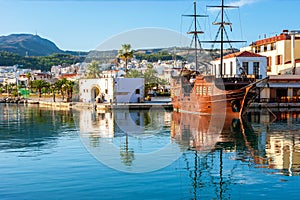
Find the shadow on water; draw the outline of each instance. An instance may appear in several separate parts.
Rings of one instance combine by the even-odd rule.
[[[3,113],[0,117],[0,150],[18,152],[24,152],[37,151],[41,148],[54,144],[58,137],[62,134],[61,127],[72,126],[73,120],[72,115],[70,111],[61,111],[43,108],[36,105],[32,106],[23,105],[5,104],[0,104],[0,112]]]

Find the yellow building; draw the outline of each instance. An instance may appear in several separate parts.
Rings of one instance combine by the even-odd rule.
[[[250,46],[242,48],[241,51],[245,51],[245,50],[262,55],[267,57],[267,75],[294,74],[300,74],[300,31],[293,31],[283,30],[281,34],[272,37],[266,38],[253,42]]]
[[[298,107],[300,102],[300,31],[293,31],[283,30],[281,34],[271,37],[258,40],[254,42],[249,46],[242,48],[241,51],[247,50],[260,55],[267,57],[267,66],[266,68],[267,74],[270,78],[269,80],[268,87],[264,88],[260,95],[260,102],[275,103],[281,103],[279,104],[273,104],[276,106],[294,106]]]

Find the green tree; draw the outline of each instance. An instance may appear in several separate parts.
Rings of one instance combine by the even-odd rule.
[[[149,64],[147,67],[147,70],[143,73],[145,84],[145,96],[147,96],[148,92],[154,87],[158,88],[159,85],[166,85],[167,83],[167,81],[158,77],[157,78],[157,74],[154,68],[153,69],[153,65]]]
[[[53,84],[51,84],[49,88],[53,96],[53,102],[55,102],[56,101],[55,96],[56,88],[57,90],[55,83]]]
[[[101,73],[100,66],[98,61],[93,60],[87,67],[87,70],[85,74],[85,78],[99,78]]]
[[[143,74],[137,70],[136,69],[132,69],[129,71],[128,72],[126,75],[127,78],[136,78],[143,77]]]
[[[125,71],[127,74],[128,68],[128,63],[129,59],[133,58],[133,51],[131,49],[131,45],[129,44],[123,44],[122,47],[122,49],[118,51],[118,57],[123,60],[125,61]]]
[[[144,73],[143,76],[144,74],[145,88],[145,95],[147,95],[150,89],[154,87],[157,87],[159,82],[160,82],[160,79],[157,77],[156,72],[151,64],[150,63],[147,67],[147,69]]]
[[[73,91],[75,83],[74,81],[68,80],[67,80],[64,86],[65,90],[67,94],[67,102],[68,102],[72,101]]]
[[[31,79],[31,73],[29,72],[27,73],[26,74],[27,82],[26,86],[28,87],[26,88],[29,88]]]
[[[55,82],[56,88],[56,89],[60,91],[62,99],[63,101],[64,99],[64,92],[65,86],[64,85],[66,84],[67,80],[68,79],[64,78],[62,79],[61,79]]]
[[[37,89],[38,91],[38,95],[40,99],[42,94],[42,89],[45,89],[49,87],[50,85],[49,83],[44,80],[34,80],[32,81],[31,82],[31,88]]]

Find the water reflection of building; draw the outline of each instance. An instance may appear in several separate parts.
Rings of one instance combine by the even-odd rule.
[[[97,113],[90,110],[81,110],[79,115],[79,125],[81,133],[88,133],[90,137],[108,138],[112,138],[125,135],[126,134],[130,134],[132,135],[137,134],[141,135],[150,130],[159,130],[159,127],[166,127],[170,126],[170,114],[171,113],[157,110],[148,111],[150,110],[114,110],[110,112],[102,113]]]
[[[283,173],[288,175],[292,175],[299,174],[300,172],[300,132],[298,131],[290,131],[287,133],[278,132],[280,133],[274,133],[268,136],[266,146],[266,155],[268,158],[269,163],[268,164],[270,168],[279,169],[283,170]]]
[[[300,113],[295,111],[296,112],[273,112],[275,113],[266,112],[266,110],[262,110],[255,113],[251,113],[249,119],[255,123],[260,124],[259,129],[258,127],[259,146],[264,148],[260,148],[260,154],[262,159],[257,159],[256,162],[258,164],[263,164],[263,166],[267,166],[268,168],[280,170],[282,174],[289,175],[300,175],[300,127],[299,123],[300,119]],[[264,160],[264,162],[260,161]]]
[[[169,119],[170,112],[167,112],[161,109],[139,110],[113,110],[108,113],[97,113],[90,110],[82,110],[79,114],[80,136],[82,142],[92,155],[102,163],[112,168],[127,172],[144,172],[156,170],[169,165],[181,155],[177,144],[171,142],[168,130],[169,130],[170,121],[164,121]],[[164,159],[159,159],[161,155]]]
[[[113,138],[114,136],[114,128],[113,113],[100,113],[98,114],[89,110],[81,110],[80,113],[79,119],[79,124],[80,132],[83,133],[88,133],[91,135],[89,136],[104,138]]]

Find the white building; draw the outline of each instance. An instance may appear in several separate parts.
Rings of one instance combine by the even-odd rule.
[[[223,66],[221,70],[221,68],[220,59],[217,59],[211,62],[213,66],[212,73],[213,74],[217,76],[221,76],[221,72],[224,77],[238,77],[242,75],[243,73],[249,77],[262,78],[266,77],[267,75],[266,71],[267,59],[266,57],[258,54],[247,51],[242,51],[244,52],[238,52],[230,54],[227,55],[223,57]]]
[[[111,78],[124,77],[126,74],[126,72],[122,70],[104,70],[101,74],[102,77],[105,78]]]
[[[95,102],[100,103],[104,102],[115,103],[128,103],[141,102],[144,98],[144,78],[101,78],[99,79],[79,79],[79,87],[80,101],[85,102]]]

